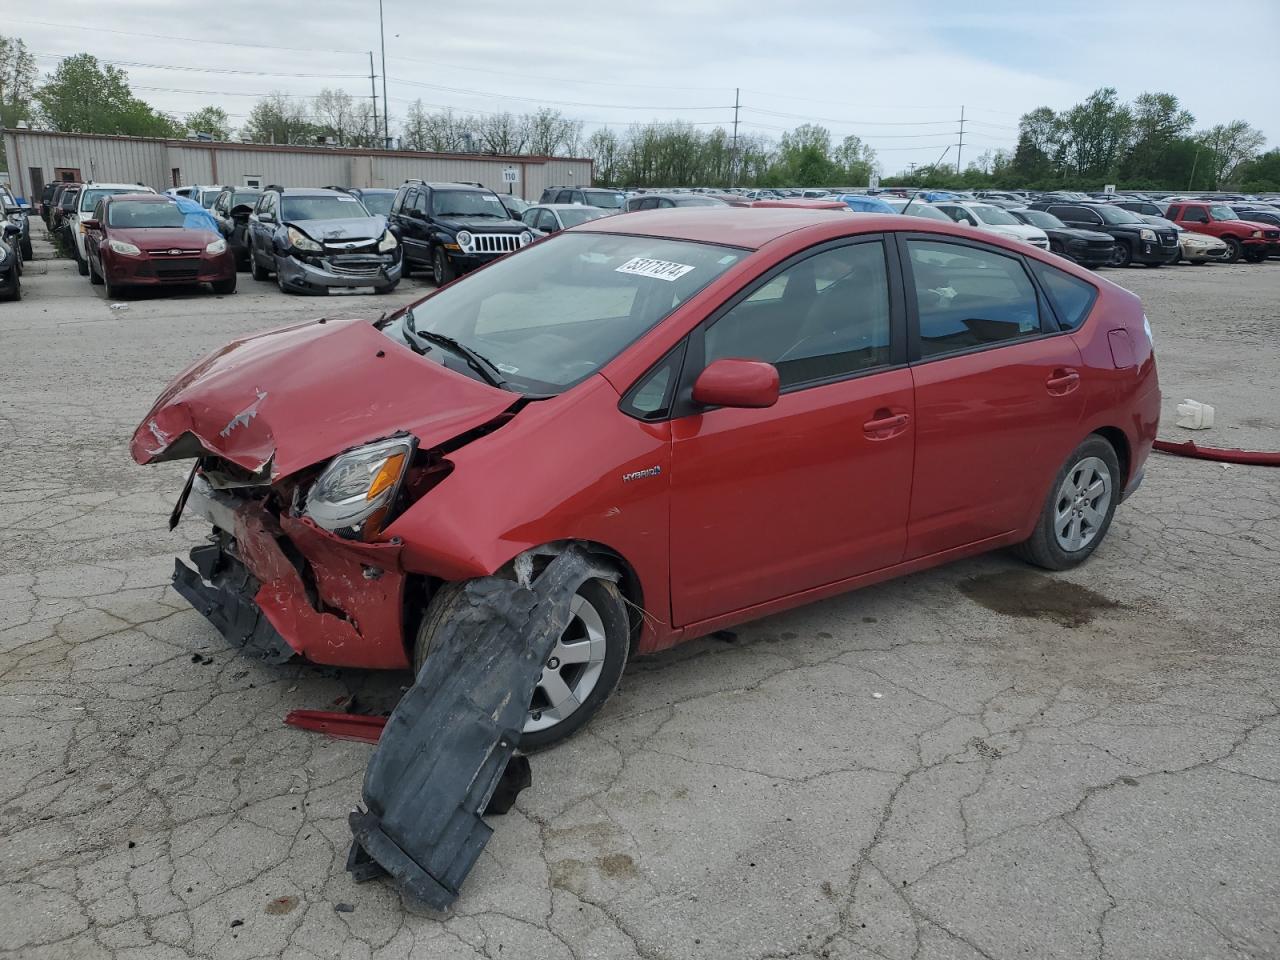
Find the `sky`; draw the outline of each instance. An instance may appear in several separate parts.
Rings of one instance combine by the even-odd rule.
[[[961,107],[965,117],[962,162],[1015,143],[1019,115],[1042,105],[1066,109],[1100,86],[1114,86],[1126,101],[1147,90],[1175,93],[1203,127],[1243,118],[1280,143],[1280,101],[1270,80],[1280,56],[1267,53],[1280,31],[1278,0],[1159,0],[1040,2],[905,0],[871,3],[854,0],[648,0],[644,3],[605,0],[571,9],[530,2],[383,0],[388,101],[393,123],[419,97],[427,108],[448,106],[463,112],[522,112],[549,106],[594,128],[677,118],[731,130],[737,89],[740,130],[772,136],[806,121],[827,126],[837,140],[854,133],[874,147],[884,174],[958,157]],[[370,97],[370,50],[381,96],[378,0],[219,0],[214,4],[175,0],[48,1],[3,17],[0,32],[25,38],[42,75],[56,68],[58,57],[86,51],[126,69],[137,96],[179,117],[205,105],[222,106],[239,125],[260,95],[276,91],[307,98],[328,87]],[[1268,38],[1254,47],[1238,37]]]

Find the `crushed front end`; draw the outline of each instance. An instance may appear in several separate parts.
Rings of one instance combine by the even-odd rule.
[[[173,580],[174,587],[231,642],[271,662],[281,662],[297,655],[317,664],[399,670],[408,666],[402,617],[405,575],[400,563],[401,544],[394,542],[361,542],[327,531],[292,506],[300,492],[299,486],[216,488],[203,464],[195,467],[184,511],[207,520],[213,528],[207,542],[190,550],[191,567],[177,560]]]

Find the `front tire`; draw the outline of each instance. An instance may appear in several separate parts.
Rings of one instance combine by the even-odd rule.
[[[1115,244],[1112,256],[1111,265],[1115,267],[1127,267],[1131,265],[1133,256],[1132,247],[1128,241],[1119,238]]]
[[[103,285],[103,277],[93,266],[91,259],[89,262],[89,276],[91,284],[96,285]]]
[[[212,282],[211,286],[214,294],[221,295],[234,294],[237,284],[237,279],[234,273],[231,278]]]
[[[1116,452],[1107,440],[1095,434],[1088,437],[1068,458],[1056,476],[1031,536],[1015,548],[1015,552],[1027,562],[1051,570],[1064,570],[1077,566],[1090,556],[1107,534],[1120,496],[1123,481]]]
[[[441,287],[453,281],[456,277],[456,271],[453,265],[441,247],[436,247],[433,253],[432,265],[433,281],[437,287]]]
[[[1232,264],[1239,262],[1243,254],[1243,248],[1241,243],[1233,237],[1225,237],[1224,240],[1228,248],[1228,253],[1225,261]]]
[[[256,252],[251,251],[249,255],[251,278],[256,281],[265,281],[269,279],[269,274],[259,263]]]
[[[21,241],[21,252],[24,260],[30,262],[33,258],[33,248],[31,240],[28,238]]]
[[[565,740],[584,726],[600,709],[618,685],[629,653],[630,631],[625,603],[616,584],[609,580],[589,579],[582,583],[573,600],[573,614],[569,624],[544,667],[529,710],[519,745],[525,752],[544,748]],[[469,605],[463,583],[446,583],[439,588],[427,608],[415,640],[412,659],[415,677],[420,673],[438,632]]]
[[[78,254],[74,254],[76,262],[78,274],[81,276],[89,276],[89,266],[86,258],[79,258]]]

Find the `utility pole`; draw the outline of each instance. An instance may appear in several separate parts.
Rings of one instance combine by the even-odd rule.
[[[738,135],[740,100],[740,88],[735,88],[735,98],[733,132],[731,154],[730,187],[736,187],[737,160],[738,158]]]
[[[378,35],[383,45],[383,148],[388,151],[392,144],[392,131],[390,131],[390,117],[387,106],[387,28],[383,27],[383,0],[378,0]]]
[[[1194,177],[1200,151],[1198,146],[1194,157],[1188,184],[1188,191],[1193,190]]]
[[[374,68],[374,62],[372,50],[369,52],[371,89],[373,112],[373,140],[377,140],[377,132],[379,127],[378,118],[378,102]]]
[[[963,105],[961,107],[960,119],[959,142],[957,155],[956,170],[958,176],[961,172],[961,154],[963,146],[963,141],[965,118],[965,109]]]

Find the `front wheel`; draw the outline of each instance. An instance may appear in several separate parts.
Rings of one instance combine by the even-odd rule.
[[[89,266],[86,258],[79,257],[78,254],[74,254],[76,262],[78,274],[81,276],[89,276]]]
[[[1111,265],[1115,267],[1127,267],[1131,264],[1133,255],[1131,246],[1129,242],[1124,240],[1117,240],[1114,246],[1111,261]]]
[[[1263,263],[1267,258],[1267,251],[1263,249],[1261,250],[1252,250],[1246,251],[1244,255],[1247,262],[1252,263]]]
[[[1243,248],[1241,243],[1233,237],[1227,237],[1223,239],[1228,249],[1226,262],[1234,264],[1240,260],[1243,254]]]
[[[234,273],[230,278],[212,282],[211,285],[214,294],[221,295],[233,294],[236,291],[237,279]]]
[[[1096,434],[1090,436],[1069,456],[1056,477],[1031,536],[1014,549],[1027,562],[1051,570],[1064,570],[1080,564],[1092,554],[1107,533],[1117,505],[1123,481],[1116,452],[1109,442]]]
[[[256,281],[265,281],[269,278],[269,274],[259,263],[256,252],[251,250],[249,254],[251,278]]]
[[[446,285],[454,280],[457,272],[442,247],[437,247],[433,253],[433,282],[438,287]]]
[[[33,258],[33,248],[31,240],[28,238],[21,241],[21,253],[25,261],[31,261]]]
[[[91,260],[89,260],[89,275],[91,284],[96,285],[103,285],[103,276],[95,269]]]
[[[528,711],[519,746],[525,751],[543,748],[568,738],[590,720],[613,692],[619,681],[629,653],[629,623],[625,604],[617,585],[610,581],[590,578],[580,585],[572,601],[570,621],[543,668]],[[458,618],[469,605],[463,583],[446,583],[437,591],[427,609],[416,638],[413,653],[413,665],[416,677],[430,653],[434,638],[448,621]]]

